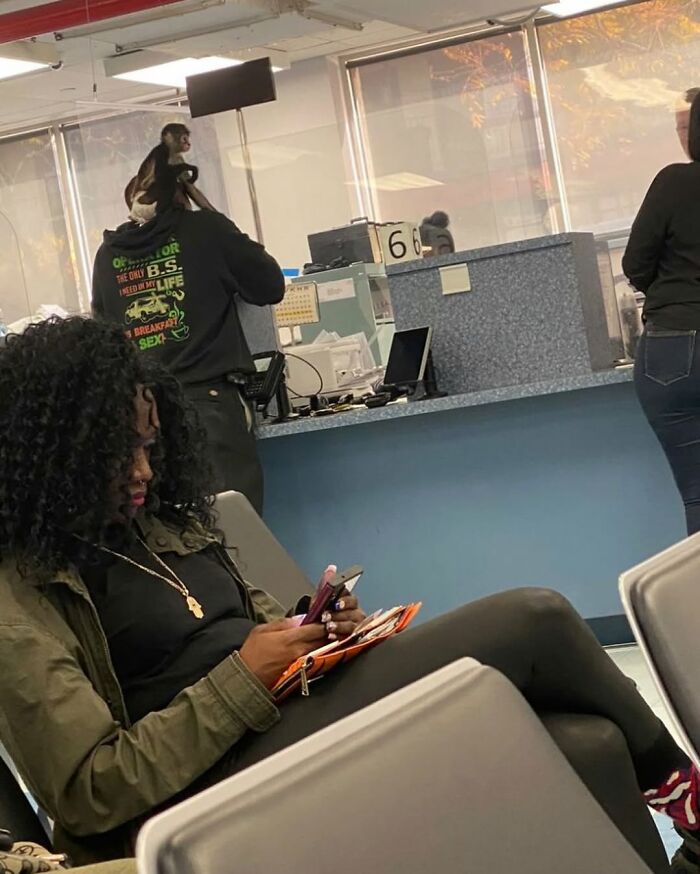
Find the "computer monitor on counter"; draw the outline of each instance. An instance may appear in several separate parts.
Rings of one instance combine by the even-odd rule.
[[[393,338],[385,375],[384,383],[389,385],[408,386],[415,385],[423,380],[430,350],[432,331],[431,327],[421,327],[406,330],[396,331]]]
[[[439,391],[431,353],[432,327],[425,326],[395,332],[384,377],[384,388],[394,395],[398,393],[407,393],[413,395],[415,399],[424,399],[444,396],[444,392]],[[422,393],[415,393],[422,386]]]

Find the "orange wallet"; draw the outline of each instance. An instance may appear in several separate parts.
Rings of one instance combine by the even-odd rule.
[[[423,604],[419,602],[403,606],[395,607],[387,611],[380,611],[368,617],[358,626],[353,634],[344,640],[331,642],[292,663],[280,677],[271,691],[276,701],[282,701],[300,688],[303,696],[310,695],[310,683],[331,671],[335,667],[346,662],[404,630],[412,621]]]

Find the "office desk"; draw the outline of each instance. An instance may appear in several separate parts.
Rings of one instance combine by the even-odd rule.
[[[285,424],[262,429],[259,444],[266,476],[266,522],[307,572],[315,578],[330,561],[345,566],[361,562],[366,572],[359,589],[365,606],[372,608],[423,598],[423,620],[475,598],[514,586],[545,585],[565,593],[607,641],[619,641],[623,626],[617,590],[618,573],[685,535],[682,508],[664,457],[636,402],[629,369],[599,373]]]

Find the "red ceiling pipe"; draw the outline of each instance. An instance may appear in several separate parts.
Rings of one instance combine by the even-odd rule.
[[[56,2],[35,6],[0,15],[0,44],[33,37],[44,34],[67,30],[71,28],[109,19],[116,18],[175,3],[181,0],[87,0],[56,0]]]

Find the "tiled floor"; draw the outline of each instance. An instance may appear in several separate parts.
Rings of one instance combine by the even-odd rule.
[[[624,673],[635,681],[639,690],[647,702],[662,720],[668,721],[667,714],[641,654],[636,646],[625,646],[607,649],[610,655]],[[659,814],[655,818],[670,857],[679,843],[679,838],[672,828],[670,819]]]

